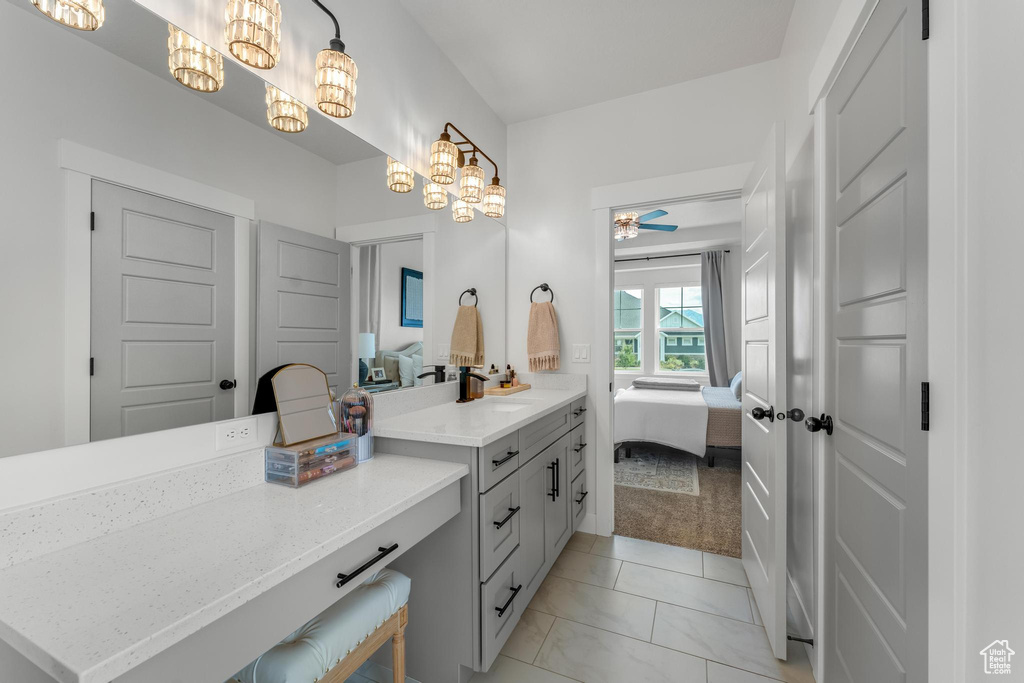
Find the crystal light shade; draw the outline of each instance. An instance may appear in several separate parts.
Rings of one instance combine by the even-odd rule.
[[[475,213],[473,207],[468,203],[460,199],[456,199],[452,204],[453,212],[453,216],[456,223],[466,223],[472,221]]]
[[[105,18],[105,10],[102,0],[32,0],[32,4],[40,11],[52,19],[62,24],[75,29],[87,31],[94,31],[102,26]]]
[[[445,208],[448,203],[448,195],[447,191],[443,186],[436,183],[425,183],[423,190],[425,206],[429,209],[434,210],[439,210]]]
[[[451,142],[449,134],[443,133],[439,139],[432,144],[430,159],[430,174],[432,182],[444,185],[448,185],[454,182],[458,160],[458,147]]]
[[[482,168],[477,165],[475,160],[471,159],[462,169],[462,174],[460,184],[460,198],[467,203],[481,203],[484,184],[484,172]]]
[[[303,104],[275,87],[268,84],[266,88],[267,117],[270,125],[281,132],[292,133],[302,132],[306,127],[308,123],[307,107]]]
[[[483,209],[486,216],[493,218],[499,218],[503,217],[505,207],[506,195],[506,188],[495,182],[486,187],[484,192]]]
[[[202,42],[168,23],[169,36],[168,41],[168,49],[169,53],[168,64],[170,72],[175,79],[183,85],[199,92],[210,93],[218,91],[224,84],[223,58],[221,54]]]
[[[348,118],[354,113],[356,104],[356,83],[358,71],[355,61],[345,53],[334,49],[324,49],[319,52],[316,59],[316,100],[318,108],[324,113],[335,118]]]
[[[281,8],[278,0],[228,0],[225,12],[225,39],[232,55],[244,63],[259,69],[270,69],[276,65],[280,57],[281,25]]]
[[[615,219],[614,240],[621,241],[637,237],[639,233],[639,226],[638,222],[639,214],[635,212],[615,213]]]
[[[408,193],[414,188],[415,176],[412,169],[388,156],[387,159],[387,180],[389,188],[396,193]]]

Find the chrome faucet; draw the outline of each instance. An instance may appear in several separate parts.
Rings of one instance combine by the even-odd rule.
[[[460,396],[456,403],[466,403],[474,400],[471,388],[471,383],[474,378],[484,382],[488,382],[488,377],[473,371],[471,367],[461,366],[459,382],[460,386]]]

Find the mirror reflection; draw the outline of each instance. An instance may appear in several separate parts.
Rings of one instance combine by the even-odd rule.
[[[7,195],[9,241],[3,272],[3,347],[12,364],[0,411],[9,418],[0,456],[203,423],[251,414],[257,377],[285,363],[307,363],[321,369],[338,395],[357,381],[376,393],[427,385],[446,375],[434,367],[447,365],[461,292],[477,289],[485,365],[505,363],[505,227],[476,210],[470,222],[456,223],[452,196],[410,170],[402,177],[400,164],[302,102],[286,106],[260,77],[226,57],[219,90],[202,92],[185,87],[171,74],[169,52],[184,41],[165,21],[128,0],[110,0],[102,32],[82,32],[57,25],[26,3],[0,2],[7,54],[19,54],[19,68],[9,71],[10,88],[33,113],[3,108],[0,132],[4,152],[0,173]],[[302,126],[281,124],[282,115],[302,119]]]

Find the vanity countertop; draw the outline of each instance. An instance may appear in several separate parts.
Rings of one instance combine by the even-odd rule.
[[[467,475],[467,465],[427,459],[378,454],[372,461],[297,490],[265,483],[0,570],[0,637],[61,683],[107,682],[170,647]]]
[[[586,387],[573,389],[532,389],[507,396],[489,396],[463,404],[451,402],[374,422],[374,436],[381,437],[475,447],[480,447],[511,433],[573,401],[586,395]]]

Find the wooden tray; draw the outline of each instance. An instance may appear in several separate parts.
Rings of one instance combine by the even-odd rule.
[[[530,384],[521,384],[518,386],[506,388],[494,387],[485,389],[485,395],[498,396],[505,396],[528,390],[532,387]]]

